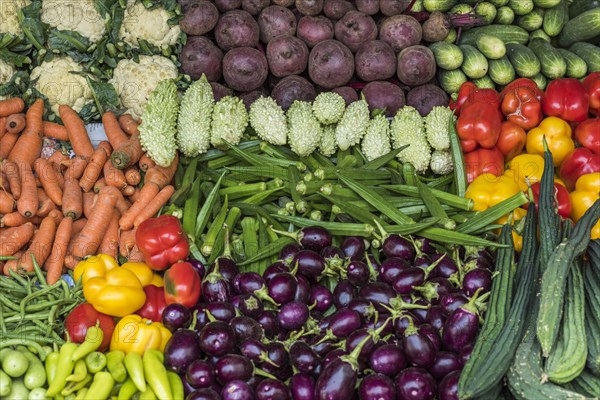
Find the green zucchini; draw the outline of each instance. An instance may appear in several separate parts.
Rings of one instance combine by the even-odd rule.
[[[574,0],[571,2],[569,2],[568,11],[570,18],[573,18],[581,14],[586,11],[596,8],[600,8],[600,0]]]
[[[597,221],[600,216],[600,200],[597,200],[586,212],[575,226],[568,240],[563,240],[554,250],[550,256],[541,280],[540,299],[540,307],[537,317],[536,331],[544,356],[548,356],[556,341],[564,299],[563,294],[565,290],[567,274],[574,259],[583,253],[587,248],[590,238],[590,232],[592,227]]]
[[[531,32],[530,35],[530,40],[537,38],[542,39],[548,42],[551,42],[551,37],[547,35],[543,29],[538,29],[536,30]]]
[[[488,60],[478,49],[473,46],[469,45],[460,45],[459,47],[462,52],[464,56],[464,60],[461,66],[462,71],[464,72],[466,76],[472,79],[476,79],[481,78],[487,74],[488,68]]]
[[[558,48],[557,50],[566,61],[567,68],[565,76],[573,78],[583,78],[587,73],[587,65],[583,59],[574,53],[566,49]]]
[[[600,35],[600,8],[595,8],[582,13],[567,22],[558,37],[558,43],[560,47],[568,47],[577,42],[584,42],[594,38]]]
[[[496,17],[494,21],[495,24],[506,25],[511,25],[515,19],[515,15],[513,10],[507,6],[503,6],[499,8],[498,7]]]
[[[483,34],[497,37],[502,40],[505,44],[512,43],[526,44],[529,39],[529,34],[524,29],[514,25],[505,25],[494,24],[490,25],[472,28],[467,31],[462,33],[460,40],[460,44],[464,44],[475,45],[478,36]]]
[[[545,8],[551,8],[557,5],[561,0],[533,0],[533,2],[536,7]]]
[[[476,41],[476,46],[479,51],[487,58],[492,60],[502,58],[506,53],[506,47],[503,41],[497,37],[489,35],[483,34],[478,37]]]
[[[586,364],[587,348],[587,343],[585,333],[584,283],[581,268],[581,263],[578,259],[571,267],[567,281],[567,288],[564,294],[565,300],[565,304],[563,312],[561,332],[555,346],[552,350],[546,364],[545,371],[550,381],[559,384],[570,382],[582,372]]]
[[[496,60],[489,60],[489,65],[488,74],[493,82],[499,85],[507,85],[515,79],[515,72],[514,68],[507,57],[505,56],[501,58]]]
[[[438,80],[443,90],[450,94],[458,92],[462,84],[468,80],[467,76],[464,73],[461,69],[448,70],[438,69]]]
[[[541,28],[543,24],[545,10],[540,8],[536,8],[527,14],[518,16],[515,20],[515,24],[529,32],[536,30]]]
[[[568,8],[566,0],[562,0],[559,4],[554,7],[547,10],[544,15],[543,22],[542,26],[545,33],[552,37],[559,35],[562,30],[569,19],[568,14]]]
[[[566,73],[567,65],[565,60],[555,47],[548,42],[542,39],[532,39],[528,46],[535,54],[540,61],[541,69],[542,74],[551,79],[555,79],[563,77]]]
[[[532,12],[535,7],[534,2],[531,0],[509,0],[508,6],[515,12],[515,15],[525,15],[531,12]]]
[[[541,71],[541,66],[539,60],[531,49],[521,44],[511,43],[506,43],[507,55],[518,76],[531,78]]]
[[[579,393],[583,393],[590,397],[599,398],[600,396],[600,378],[594,375],[590,372],[584,369],[580,375],[570,382]]]
[[[433,53],[436,61],[437,66],[443,69],[448,70],[452,70],[460,67],[463,62],[464,57],[462,52],[458,46],[454,44],[445,42],[434,42],[429,47]]]
[[[576,42],[568,49],[580,57],[586,62],[587,66],[587,73],[596,72],[600,72],[600,48],[599,46],[584,42]]]

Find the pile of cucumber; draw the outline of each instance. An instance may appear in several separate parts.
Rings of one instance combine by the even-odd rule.
[[[448,93],[457,92],[461,84],[468,80],[482,87],[499,89],[519,77],[531,78],[544,90],[548,81],[564,77],[581,78],[592,72],[600,71],[600,0],[496,0],[490,2],[496,7],[495,14],[488,11],[486,22],[493,16],[492,23],[462,31],[456,38],[450,37],[445,41],[431,44],[430,48],[434,54],[438,68],[438,79],[441,86]],[[469,1],[462,1],[460,12],[467,12],[468,5]]]

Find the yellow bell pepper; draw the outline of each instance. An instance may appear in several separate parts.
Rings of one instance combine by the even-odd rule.
[[[512,159],[508,164],[504,174],[518,184],[520,191],[528,191],[527,181],[528,179],[530,184],[541,181],[544,165],[544,161],[543,157],[537,154],[522,154]]]
[[[129,270],[135,274],[141,282],[142,286],[146,286],[152,284],[159,287],[163,287],[163,281],[161,276],[155,273],[149,266],[142,262],[125,262],[121,267]]]
[[[110,351],[120,350],[126,353],[135,352],[141,355],[148,349],[154,349],[163,352],[166,345],[172,334],[162,323],[149,320],[135,314],[127,315],[120,319],[116,325],[111,338]]]
[[[522,249],[522,244],[523,240],[521,235],[514,229],[514,225],[525,217],[527,213],[527,210],[520,208],[516,208],[512,213],[512,217],[510,213],[506,215],[497,220],[497,223],[502,225],[506,224],[509,220],[510,215],[512,219],[513,230],[512,228],[512,237],[514,245],[515,250],[520,253]]]
[[[81,283],[84,284],[91,278],[104,276],[106,272],[118,266],[118,262],[112,257],[106,254],[100,254],[86,258],[79,262],[76,266],[73,272],[73,277],[76,282],[81,279]]]
[[[552,116],[544,119],[538,126],[527,133],[526,144],[526,149],[529,154],[534,154],[543,155],[544,151],[543,142],[545,136],[550,151],[552,155],[554,166],[558,167],[566,157],[574,148],[574,142],[571,137],[572,133],[570,125],[565,121],[557,117]]]
[[[473,211],[483,211],[518,193],[520,189],[518,184],[510,177],[504,175],[499,177],[492,174],[484,173],[476,178],[467,188],[465,193],[465,197],[473,200],[474,204]]]
[[[113,316],[121,317],[133,313],[142,307],[146,300],[146,295],[143,289],[141,282],[133,272],[127,269],[117,267],[106,271],[104,275],[89,278],[83,285],[83,293],[86,300],[98,311]]]
[[[572,205],[571,218],[576,222],[580,219],[587,210],[600,196],[600,172],[585,174],[578,178],[574,191],[570,193]],[[592,227],[591,234],[591,239],[600,239],[600,220]]]

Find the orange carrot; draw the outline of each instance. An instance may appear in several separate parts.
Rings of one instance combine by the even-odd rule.
[[[77,259],[81,259],[87,255],[94,254],[100,245],[101,241],[107,230],[114,211],[118,196],[122,196],[116,187],[107,186],[101,189],[98,199],[86,224],[78,235],[74,239],[70,245],[70,253]]]
[[[69,106],[62,103],[59,107],[60,116],[67,131],[70,142],[75,154],[89,158],[91,157],[94,150],[83,121],[77,113]]]
[[[7,117],[5,122],[6,132],[11,133],[20,133],[25,127],[26,123],[25,114],[21,113],[13,114]]]
[[[138,163],[140,170],[144,171],[145,172],[151,168],[155,166],[155,162],[145,153],[144,154],[140,159]]]
[[[11,133],[5,133],[0,140],[0,158],[4,159],[7,158],[14,147],[19,137],[18,133],[9,134]]]
[[[2,138],[7,131],[6,128],[6,123],[7,117],[0,117],[0,138]]]
[[[144,153],[142,149],[139,137],[139,133],[135,132],[127,141],[117,148],[115,150],[111,156],[111,160],[113,164],[116,168],[123,169],[128,167],[137,163]]]
[[[69,217],[75,220],[81,217],[83,210],[83,200],[82,191],[78,180],[71,178],[68,174],[65,179],[65,188],[63,192],[62,199],[62,209],[64,217]]]
[[[101,242],[98,252],[100,254],[106,254],[116,259],[118,255],[119,245],[119,227],[118,222],[120,214],[116,208],[114,211],[107,230]]]
[[[153,198],[157,196],[160,190],[154,183],[150,183],[144,185],[141,190],[139,197],[125,213],[120,217],[119,223],[121,230],[127,230],[131,229],[134,225],[134,221],[138,214],[146,208]]]
[[[3,160],[0,164],[0,170],[5,174],[10,187],[11,192],[14,199],[16,200],[20,197],[21,191],[21,181],[19,175],[19,170],[17,164],[11,161],[7,160]]]
[[[87,222],[87,218],[81,218],[73,222],[72,230],[71,235],[71,239],[72,239],[78,234],[79,234]]]
[[[68,160],[69,160],[69,156],[65,154],[60,150],[56,150],[49,156],[48,161],[58,165]]]
[[[129,262],[144,262],[144,256],[143,254],[136,245],[131,249],[127,258]]]
[[[43,188],[37,188],[39,204],[36,216],[40,217],[44,217],[48,216],[50,212],[56,208],[55,203],[50,199],[46,193]]]
[[[42,126],[43,135],[47,137],[63,141],[68,141],[68,134],[66,128],[62,125],[53,122],[47,121],[43,121]]]
[[[125,178],[128,185],[134,186],[138,185],[141,181],[141,175],[138,169],[134,166],[130,166],[124,170]]]
[[[135,245],[135,236],[137,228],[136,228],[124,231],[121,231],[119,242],[119,254],[123,257],[127,257]]]
[[[21,185],[21,193],[17,201],[17,209],[25,218],[34,216],[37,212],[39,203],[37,191],[36,181],[31,170],[31,165],[24,161],[19,161],[17,165],[19,169],[19,173]]]
[[[78,180],[80,179],[87,165],[89,159],[85,157],[81,156],[77,156],[73,158],[65,161],[61,163],[62,166],[66,166],[68,168],[65,172],[65,179],[68,177]]]
[[[63,192],[60,186],[56,171],[52,165],[46,159],[38,158],[34,163],[35,172],[41,183],[44,190],[50,199],[58,206],[62,205]]]
[[[102,116],[102,122],[104,129],[106,135],[109,141],[113,148],[117,149],[118,148],[129,139],[127,135],[122,129],[114,113],[110,112],[105,112]]]
[[[106,182],[104,178],[99,178],[94,185],[93,190],[96,194],[97,193],[101,190],[102,187],[106,186]]]
[[[19,113],[23,111],[25,107],[24,101],[21,98],[16,97],[0,101],[0,117],[6,117],[12,114]]]
[[[135,193],[135,189],[137,189],[133,186],[127,185],[121,189],[123,196],[128,197]]]
[[[106,141],[101,141],[98,146],[94,151],[91,158],[84,171],[83,175],[80,180],[80,185],[84,192],[91,190],[94,184],[98,179],[109,156],[112,150],[111,145]]]
[[[103,174],[105,181],[107,185],[116,187],[119,189],[121,189],[127,185],[125,178],[124,172],[121,170],[116,168],[110,160],[105,162],[103,169]]]
[[[86,192],[82,194],[83,208],[83,215],[88,219],[90,215],[96,200],[97,194],[93,192]]]
[[[139,123],[139,122],[133,119],[132,115],[128,114],[124,114],[119,117],[118,121],[121,128],[125,133],[131,136],[133,133],[138,131]]]
[[[134,220],[134,225],[135,227],[139,226],[142,222],[152,217],[164,206],[175,191],[175,189],[172,185],[168,185],[163,188],[148,204],[136,217]]]
[[[62,273],[65,258],[69,242],[70,242],[73,225],[73,220],[65,216],[60,223],[57,228],[53,246],[52,245],[52,250],[44,266],[47,272],[46,279],[48,284],[53,284],[57,282]]]
[[[57,209],[53,209],[49,212],[48,216],[52,217],[55,220],[57,227],[64,217],[62,211],[61,211]]]
[[[22,225],[28,222],[30,222],[37,225],[41,222],[41,218],[36,216],[28,218],[25,218],[22,214],[17,211],[16,211],[3,215],[0,219],[0,227],[14,227]]]
[[[6,267],[20,273],[32,272],[34,270],[32,257],[33,256],[39,265],[43,265],[51,252],[57,225],[55,219],[51,216],[47,216],[42,221],[39,228],[35,234],[31,243],[27,249],[18,260],[9,260],[15,263],[7,263]]]
[[[34,234],[34,227],[32,223],[26,223],[19,226],[13,227],[3,230],[0,234],[0,256],[12,256],[31,240]]]
[[[137,198],[138,200],[141,189],[137,187],[136,186],[134,193],[129,196],[129,200],[133,202],[137,201]]]
[[[157,165],[152,168],[148,170],[145,176],[145,180],[144,185],[148,183],[153,183],[158,186],[159,189],[161,189],[170,183],[174,176],[177,168],[178,162],[178,155],[176,154],[175,158],[170,165],[166,167],[162,167]]]
[[[122,195],[118,197],[116,205],[116,209],[118,210],[121,215],[128,210],[131,206],[131,202],[128,200]]]
[[[7,214],[13,212],[16,204],[14,199],[11,194],[8,193],[4,191],[0,191],[0,214]]]
[[[26,126],[19,138],[10,152],[8,158],[13,161],[22,161],[27,163],[32,168],[35,160],[40,156],[43,142],[42,135],[42,119],[44,111],[44,103],[42,99],[37,99],[26,112]]]

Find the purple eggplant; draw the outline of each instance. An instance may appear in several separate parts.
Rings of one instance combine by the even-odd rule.
[[[235,343],[235,333],[231,327],[227,323],[220,321],[214,321],[203,327],[199,335],[199,344],[202,351],[209,355],[220,356],[229,353],[233,350]]]
[[[221,398],[218,392],[217,392],[211,388],[202,388],[204,389],[200,389],[196,390],[188,395],[185,400],[221,400]]]
[[[240,343],[246,340],[253,339],[259,340],[263,338],[264,334],[264,331],[261,325],[255,320],[249,317],[245,316],[236,316],[229,321],[229,324],[235,333],[236,339],[238,343]]]
[[[194,329],[199,332],[206,324],[210,322],[207,313],[205,312],[206,308],[206,303],[199,303],[194,306],[189,309],[189,310],[192,315],[196,314],[196,319]]]
[[[432,241],[430,239],[418,237],[419,238],[415,238],[415,244],[419,249],[422,252],[430,255],[435,253],[436,252],[436,248],[432,245]]]
[[[276,262],[267,267],[263,273],[263,278],[266,284],[267,283],[276,275],[276,274],[284,272],[290,272],[290,268],[285,264],[281,261],[276,261]]]
[[[361,400],[396,400],[396,390],[393,381],[388,376],[380,374],[372,374],[364,377],[361,382],[359,388],[359,396]]]
[[[356,330],[349,334],[345,341],[345,349],[347,353],[351,353],[359,344],[366,340],[366,342],[358,356],[358,360],[367,363],[370,355],[377,346],[377,344],[370,335],[368,328],[362,328],[357,330]]]
[[[345,237],[340,246],[340,248],[346,257],[350,258],[352,260],[362,260],[364,257],[366,248],[364,238],[356,236],[349,236]]]
[[[290,273],[279,273],[272,278],[267,284],[268,295],[278,304],[284,304],[294,300],[297,288],[297,281],[294,275]]]
[[[391,257],[384,260],[381,264],[379,269],[378,280],[387,284],[392,285],[395,281],[399,273],[404,270],[410,268],[409,262],[401,258],[397,257]]]
[[[469,343],[469,344],[465,346],[461,349],[459,353],[459,358],[460,356],[462,366],[464,367],[468,361],[470,357],[473,350],[474,345],[473,343]]]
[[[290,390],[291,394],[293,400],[315,400],[315,396],[314,392],[315,388],[315,382],[313,377],[305,373],[299,372],[292,376],[289,385]]]
[[[201,350],[198,343],[198,335],[196,331],[190,330],[177,330],[171,337],[165,346],[164,355],[164,364],[170,369],[177,373],[181,373],[185,372],[187,367],[196,359],[200,358],[201,354]]]
[[[335,307],[339,309],[347,306],[354,297],[355,287],[347,280],[340,280],[337,284],[333,292],[333,300]]]
[[[309,278],[314,279],[318,278],[325,269],[325,260],[320,254],[313,250],[303,249],[296,253],[292,262],[292,267],[297,268],[297,272]]]
[[[296,243],[290,243],[292,244],[285,245],[282,249],[279,254],[279,259],[283,261],[286,265],[291,265],[293,258],[297,252],[301,250],[302,249],[300,245]]]
[[[254,374],[251,378],[246,381],[250,387],[254,390],[259,383],[264,379],[264,377]]]
[[[185,379],[194,389],[209,388],[213,383],[215,378],[215,374],[213,366],[209,363],[199,359],[195,359],[187,368],[185,374]]]
[[[332,350],[331,350],[326,354],[325,355],[322,362],[322,365],[325,369],[332,362],[340,357],[344,356],[348,354],[345,349],[341,348],[336,348]]]
[[[358,297],[352,300],[348,305],[348,309],[356,311],[360,316],[362,321],[365,322],[377,314],[371,302],[366,299]]]
[[[186,396],[188,395],[197,389],[198,388],[193,387],[188,381],[186,377],[186,374],[180,374],[179,376],[182,382],[182,383],[184,390],[184,396]]]
[[[432,270],[431,277],[436,277],[449,278],[453,275],[458,272],[458,267],[455,261],[451,257],[444,254],[437,253],[431,256],[430,258],[432,262],[438,262],[435,268]]]
[[[438,304],[442,296],[446,294],[450,293],[455,290],[449,280],[445,278],[438,277],[430,279],[422,284],[423,285],[413,287],[414,290],[418,291],[423,298],[428,302],[432,304]]]
[[[440,332],[443,328],[443,326],[446,319],[446,315],[444,310],[442,306],[438,305],[432,305],[427,311],[425,322],[431,325]]]
[[[311,288],[309,300],[309,304],[314,305],[313,309],[321,312],[325,312],[330,308],[333,303],[333,295],[330,290],[326,287],[319,284],[314,284]]]
[[[332,259],[337,258],[338,260],[342,260],[346,257],[344,253],[339,247],[331,246],[327,246],[320,251],[320,254],[325,260],[327,264],[331,258]]]
[[[455,371],[459,371],[462,369],[461,358],[456,354],[451,352],[445,351],[439,351],[436,355],[434,362],[428,369],[431,375],[438,380],[442,379],[445,376],[451,372]]]
[[[235,276],[231,282],[234,289],[240,294],[250,294],[262,288],[264,284],[264,280],[262,276],[257,273],[253,272],[240,272]]]
[[[346,270],[346,276],[349,282],[356,287],[361,287],[365,285],[369,282],[371,273],[369,266],[365,263],[361,261],[357,260],[353,260],[347,265]]]
[[[268,355],[266,345],[259,340],[253,339],[248,339],[243,342],[239,345],[239,349],[241,354],[251,360],[255,362],[260,362],[268,360]]]
[[[442,296],[440,300],[440,304],[444,310],[447,316],[451,315],[455,311],[462,306],[468,303],[469,299],[462,294],[462,292],[453,292]]]
[[[442,346],[441,338],[438,330],[431,325],[426,323],[421,323],[418,328],[419,332],[427,337],[433,345],[436,352],[440,350]]]
[[[204,264],[200,261],[192,258],[190,258],[185,261],[189,262],[199,275],[201,279],[206,275],[206,268]]]
[[[317,226],[312,226],[308,227],[305,227],[301,229],[298,235],[298,240],[303,248],[316,251],[320,251],[327,246],[331,246],[332,242],[332,235],[325,228]]]
[[[309,343],[318,355],[322,357],[326,356],[329,352],[335,348],[333,340],[330,339],[323,334],[319,334],[310,339]]]
[[[172,332],[174,332],[181,328],[186,327],[190,325],[192,319],[192,315],[189,309],[183,305],[178,303],[174,303],[166,306],[163,312],[162,317],[162,324],[168,329]]]
[[[415,366],[426,368],[432,365],[435,359],[436,352],[434,346],[426,335],[419,332],[418,328],[414,326],[413,320],[409,318],[409,325],[404,332],[402,340],[403,348],[405,354],[408,361]]]
[[[235,307],[229,302],[214,302],[206,305],[206,310],[211,313],[214,318],[221,321],[228,322],[236,315]]]
[[[421,298],[417,298],[412,304],[416,305],[420,305],[424,307],[422,308],[415,308],[411,310],[412,314],[419,320],[419,323],[424,323],[426,320],[428,308],[430,307],[430,303],[425,300],[426,299]]]
[[[238,305],[238,308],[242,314],[252,318],[256,318],[263,312],[264,308],[262,301],[257,297],[253,294],[245,294],[236,296]]]
[[[479,327],[479,312],[475,304],[478,297],[479,291],[477,291],[474,296],[470,299],[468,303],[461,306],[448,317],[444,325],[442,337],[444,348],[458,353],[463,347],[471,343],[475,340]]]
[[[266,348],[269,362],[263,365],[270,365],[277,366],[277,368],[284,368],[289,365],[290,360],[288,352],[283,344],[278,342],[271,342],[266,345]]]
[[[306,304],[298,301],[293,301],[282,305],[277,315],[277,320],[280,326],[285,329],[290,331],[300,329],[307,321],[309,317],[309,309]]]
[[[437,392],[437,387],[435,379],[424,369],[416,367],[410,367],[400,372],[395,379],[395,383],[398,399],[409,400],[430,400],[434,398]]]
[[[393,285],[394,290],[398,293],[403,295],[411,293],[414,287],[422,285],[426,279],[426,275],[424,270],[420,268],[412,267],[407,269],[400,272],[396,278],[396,280]]]
[[[414,247],[412,243],[408,240],[396,234],[391,234],[385,238],[382,245],[382,252],[387,258],[392,257],[398,257],[411,262],[414,260],[416,252]]]
[[[418,319],[412,313],[408,312],[403,312],[399,317],[394,319],[393,324],[394,331],[397,336],[403,337],[404,333],[411,323],[418,326]]]
[[[259,322],[262,327],[264,331],[265,336],[269,338],[273,337],[276,332],[277,332],[279,328],[276,315],[273,311],[268,310],[264,310],[257,318],[257,322]]]
[[[305,304],[309,304],[310,299],[310,295],[311,285],[309,281],[305,276],[301,274],[296,274],[297,284],[297,288],[295,293],[294,300]]]
[[[227,302],[231,293],[231,289],[229,281],[226,279],[220,271],[220,262],[215,262],[213,270],[205,277],[202,283],[202,295],[206,302],[209,303],[220,301]]]
[[[458,400],[458,383],[460,375],[460,371],[453,371],[444,377],[439,384],[438,391],[438,400]]]
[[[415,258],[412,264],[413,267],[420,268],[424,269],[430,266],[432,261],[431,260],[429,255],[422,253],[418,253],[418,254]]]
[[[371,302],[376,309],[380,312],[386,311],[382,305],[389,306],[390,300],[396,296],[396,294],[393,289],[389,284],[381,282],[370,282],[370,283],[361,288],[358,294],[358,296],[366,299]]]
[[[298,371],[308,374],[312,374],[321,362],[319,355],[306,343],[303,341],[297,341],[291,345],[289,352],[290,362]]]
[[[221,392],[221,396],[223,400],[254,400],[254,391],[250,385],[244,381],[240,380],[233,380],[224,385]]]
[[[359,328],[362,324],[360,316],[356,311],[346,308],[341,308],[332,315],[329,323],[328,328],[336,338],[343,338],[347,336],[354,331]]]
[[[268,379],[264,379],[256,386],[255,391],[255,400],[290,400],[289,390],[285,384],[278,380]]]
[[[403,351],[399,346],[392,344],[384,344],[374,350],[370,355],[369,362],[370,368],[377,373],[383,374],[393,378],[396,375],[407,366],[407,361]]]
[[[492,272],[487,269],[473,269],[464,275],[462,284],[463,290],[468,297],[473,296],[478,289],[481,290],[481,293],[486,293],[491,289],[492,281]]]
[[[221,384],[225,384],[231,381],[238,380],[245,381],[251,377],[254,371],[254,367],[251,361],[247,358],[241,355],[235,354],[228,354],[220,357],[215,367],[215,375],[217,379]]]

